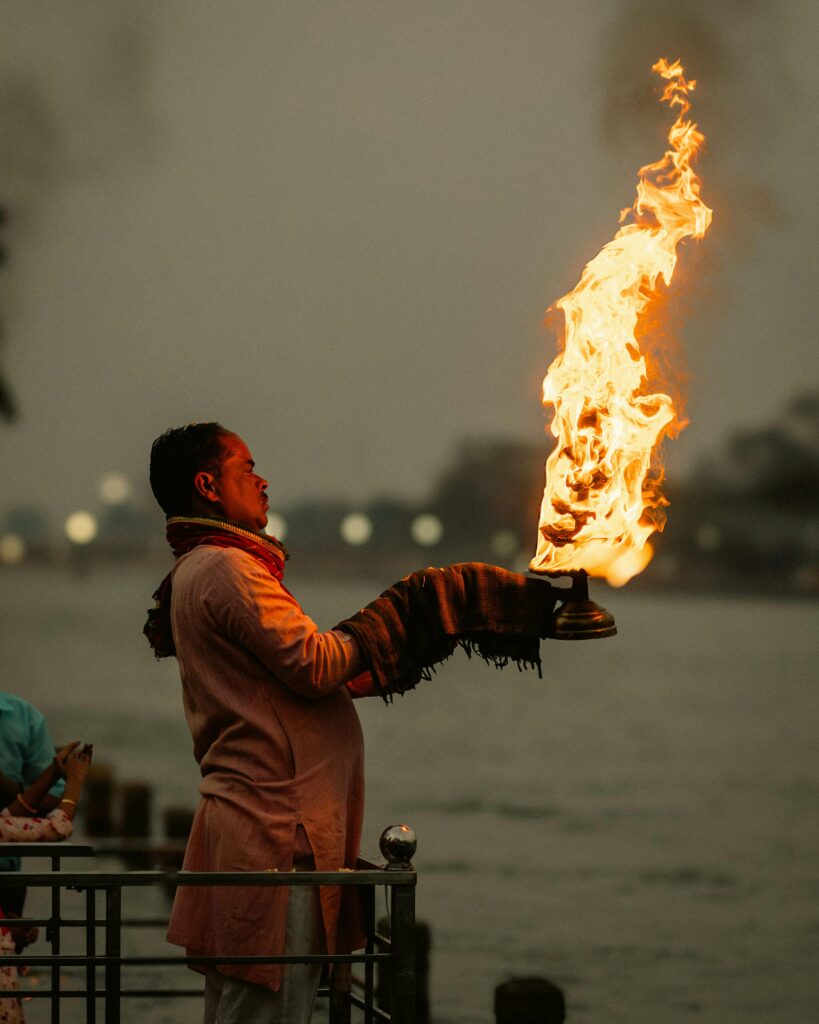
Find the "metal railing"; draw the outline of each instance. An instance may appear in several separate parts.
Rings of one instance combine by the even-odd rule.
[[[60,860],[71,857],[92,857],[96,852],[91,845],[0,843],[0,856],[50,858],[52,871],[24,871],[3,875],[3,884],[51,890],[50,916],[14,919],[14,927],[45,926],[50,955],[0,955],[0,966],[48,968],[51,988],[25,991],[25,998],[51,999],[51,1024],[59,1024],[62,1000],[85,999],[86,1024],[97,1024],[97,1000],[102,1000],[104,1024],[120,1024],[123,998],[202,998],[202,989],[178,989],[128,988],[123,985],[123,973],[131,968],[176,967],[183,965],[316,963],[343,965],[334,969],[334,984],[319,989],[319,995],[330,998],[329,1024],[349,1024],[352,1006],[363,1010],[365,1024],[381,1021],[397,1024],[415,1024],[415,872],[409,861],[393,861],[384,868],[362,862],[355,870],[286,872],[62,871]],[[214,886],[273,886],[314,885],[353,886],[360,888],[366,943],[363,951],[351,954],[226,956],[123,956],[122,936],[124,928],[166,925],[167,919],[127,918],[123,917],[123,890],[167,886]],[[376,888],[384,885],[390,893],[390,938],[376,934]],[[386,971],[390,981],[390,1014],[375,1005],[375,969]],[[63,917],[63,894],[68,889],[84,894],[84,916]],[[84,988],[68,989],[61,986],[62,967],[84,967]],[[84,934],[84,952],[66,954],[62,950],[66,930],[81,930]],[[352,965],[363,965],[364,975],[355,992],[349,978]],[[103,950],[97,948],[97,929],[103,929]],[[101,893],[104,911],[99,917],[98,898]],[[100,987],[97,971],[101,968],[103,983]]]

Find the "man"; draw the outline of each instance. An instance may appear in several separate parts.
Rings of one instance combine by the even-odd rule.
[[[24,787],[34,782],[55,759],[55,747],[45,719],[41,712],[19,696],[0,691],[0,807],[5,807],[12,803]],[[21,916],[26,891],[24,886],[2,884],[0,888],[0,903],[8,915]],[[58,805],[64,789],[64,779],[59,779],[35,810],[45,815]],[[20,858],[0,858],[0,871],[19,871]]]
[[[267,481],[258,474],[245,441],[215,422],[168,430],[152,444],[150,476],[154,494],[167,516],[167,537],[178,560],[159,588],[145,631],[158,657],[176,654],[183,685],[183,702],[203,780],[183,868],[194,871],[333,870],[355,867],[363,813],[363,740],[352,697],[376,694],[386,697],[413,687],[460,644],[498,665],[540,668],[539,641],[548,631],[556,595],[548,585],[493,566],[471,563],[411,573],[335,629],[321,633],[281,582],[286,555],[280,543],[262,533],[267,521]],[[291,887],[179,887],[167,936],[193,956],[309,954],[350,950],[362,945],[354,906],[342,906],[350,887]],[[205,1024],[308,1024],[320,975],[314,966],[228,965],[206,971]]]
[[[277,541],[262,534],[268,518],[267,482],[257,471],[245,441],[214,422],[170,429],[153,443],[150,474],[153,492],[168,517],[168,536],[178,560],[158,594],[159,607],[146,630],[159,655],[176,652],[182,680],[184,708],[202,773],[201,794],[185,856],[184,870],[338,869],[355,867],[363,810],[363,742],[352,693],[368,691],[358,644],[349,635],[336,631],[320,632],[281,582],[286,554]],[[339,888],[304,886],[289,888],[179,887],[168,931],[169,942],[184,946],[190,956],[316,953],[355,948],[361,941],[343,914]],[[238,965],[206,971],[205,1022],[309,1022],[321,971],[314,966]]]

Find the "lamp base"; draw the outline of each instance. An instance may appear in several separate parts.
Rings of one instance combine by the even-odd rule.
[[[572,640],[602,639],[616,635],[617,629],[614,618],[608,611],[589,599],[587,573],[581,570],[572,574],[572,586],[566,593],[566,598],[556,611],[550,631],[547,635],[549,639]]]

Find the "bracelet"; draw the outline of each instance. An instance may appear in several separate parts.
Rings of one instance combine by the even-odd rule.
[[[77,801],[70,798],[62,798],[60,802],[62,803],[66,803],[71,804],[76,806],[77,805]]]
[[[32,814],[36,814],[36,809],[30,806],[23,798],[22,794],[18,794],[17,799],[20,804],[27,810]]]

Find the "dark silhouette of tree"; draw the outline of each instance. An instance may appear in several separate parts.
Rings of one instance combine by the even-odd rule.
[[[737,433],[730,439],[728,454],[739,490],[749,497],[760,499],[775,505],[794,510],[819,509],[819,394],[808,393],[799,396],[790,402],[780,423],[755,430]]]
[[[544,449],[504,439],[465,440],[459,448],[452,463],[439,478],[429,506],[441,517],[449,538],[462,537],[465,541],[487,543],[494,532],[501,530],[511,530],[517,534],[523,546],[536,541],[536,530],[543,491],[546,453]]]

